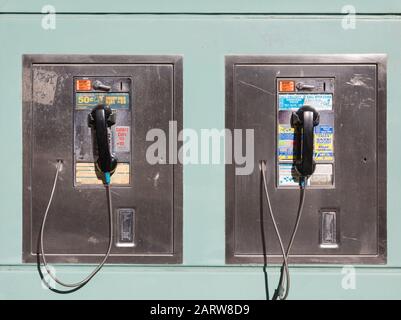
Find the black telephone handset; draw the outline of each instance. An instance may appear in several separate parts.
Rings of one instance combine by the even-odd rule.
[[[111,174],[113,173],[117,165],[117,160],[115,156],[111,154],[109,145],[108,136],[108,128],[115,124],[115,116],[109,106],[102,104],[98,104],[92,111],[88,116],[89,125],[95,129],[97,146],[98,154],[97,166],[103,173],[107,172]]]
[[[296,169],[302,177],[308,177],[312,175],[315,169],[315,163],[313,158],[314,152],[314,127],[319,124],[319,114],[313,107],[307,106],[303,106],[295,112],[292,115],[291,121],[292,125],[300,135],[298,141],[298,145],[301,146],[295,162]]]

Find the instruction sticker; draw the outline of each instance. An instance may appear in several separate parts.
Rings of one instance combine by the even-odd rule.
[[[333,186],[333,164],[316,164],[315,170],[312,176],[309,178],[308,183],[309,186]],[[279,163],[279,169],[278,182],[279,186],[288,187],[299,187],[299,180],[300,176],[296,170],[295,165],[291,163]]]
[[[129,93],[76,93],[76,109],[81,109],[92,108],[96,106],[101,103],[108,105],[113,109],[129,109]]]
[[[95,166],[94,162],[77,162],[75,168],[75,180],[77,185],[102,185],[103,183],[102,179],[98,177]],[[118,185],[128,185],[130,182],[130,167],[129,163],[118,163],[116,169],[114,173],[111,177],[111,184]]]
[[[130,127],[128,126],[114,126],[112,135],[113,141],[113,148],[114,152],[129,152],[130,150]]]
[[[76,81],[76,90],[79,91],[90,91],[92,87],[91,82],[91,80],[87,79],[79,79],[77,80]]]
[[[295,81],[289,80],[280,80],[279,83],[279,91],[284,92],[291,92],[295,91]]]
[[[333,102],[332,94],[279,94],[279,110],[286,110],[295,111],[302,107],[302,106],[306,105],[310,106],[314,108],[318,111],[327,110],[332,110],[332,106]]]
[[[332,126],[326,125],[320,125],[315,128],[314,143],[314,151],[315,149],[314,158],[317,161],[334,161],[334,143],[333,145],[334,130]]]
[[[333,165],[331,164],[316,164],[315,170],[312,176],[310,177],[308,185],[313,186],[329,186],[333,185]]]
[[[293,128],[289,126],[285,126],[279,125],[279,131],[278,152],[278,156],[279,160],[293,160],[294,156],[294,128]]]
[[[280,163],[279,166],[279,186],[299,186],[299,176],[293,163]]]

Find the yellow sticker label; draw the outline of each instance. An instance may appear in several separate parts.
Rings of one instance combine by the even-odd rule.
[[[285,126],[279,125],[278,129],[279,133],[278,148],[278,156],[279,160],[293,160],[294,158],[294,128],[293,128],[289,126]]]
[[[88,162],[83,163],[83,162],[76,163],[75,178],[76,185],[99,185],[104,184],[100,176],[98,178],[94,163]],[[129,185],[130,181],[130,167],[129,163],[118,163],[116,169],[114,173],[111,177],[111,185]]]
[[[334,161],[334,145],[333,141],[334,135],[334,131],[333,127],[327,125],[323,125],[316,128],[314,138],[314,151],[315,149],[314,159],[317,161]]]

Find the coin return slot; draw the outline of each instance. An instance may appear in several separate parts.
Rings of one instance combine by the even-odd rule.
[[[117,240],[118,238],[117,246],[124,247],[130,247],[134,246],[134,220],[135,210],[133,209],[126,208],[122,209],[118,209],[117,212],[118,227],[118,231]]]
[[[323,248],[336,248],[338,247],[337,238],[337,226],[336,211],[322,211],[321,214],[322,215],[321,220],[321,242],[320,246]]]

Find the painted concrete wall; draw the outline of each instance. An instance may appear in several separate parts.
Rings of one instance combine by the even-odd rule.
[[[320,1],[297,2],[297,8],[285,1],[278,5],[276,1],[251,1],[242,7],[239,1],[223,2],[224,6],[211,1],[195,2],[170,1],[128,2],[111,6],[109,1],[91,1],[83,3],[36,1],[0,1],[0,142],[0,204],[0,299],[31,298],[67,299],[115,298],[144,299],[226,298],[262,299],[266,297],[262,266],[225,266],[225,240],[224,165],[189,165],[184,167],[184,263],[179,266],[107,266],[83,289],[71,295],[57,295],[42,288],[35,265],[21,265],[22,237],[22,185],[21,56],[26,53],[169,54],[184,54],[184,127],[197,129],[206,128],[224,129],[224,56],[228,54],[294,54],[317,53],[388,53],[388,59],[388,264],[384,266],[365,266],[356,268],[356,290],[344,290],[341,285],[343,266],[292,266],[292,288],[290,298],[320,299],[331,298],[401,298],[401,216],[399,160],[401,156],[399,139],[401,124],[399,115],[401,96],[401,15],[401,5],[395,1],[378,2],[354,1],[358,14],[355,29],[343,29],[341,11],[344,1],[333,1],[325,8]],[[53,4],[58,12],[55,30],[44,30],[41,26],[41,9],[43,4]],[[91,266],[58,266],[58,274],[70,280],[79,279],[90,271]],[[277,282],[278,267],[269,267],[268,272],[271,293]],[[92,30],[101,30],[97,36]]]

